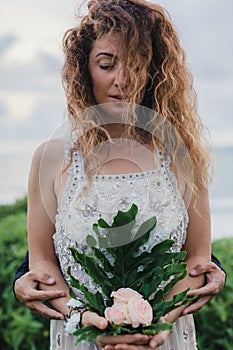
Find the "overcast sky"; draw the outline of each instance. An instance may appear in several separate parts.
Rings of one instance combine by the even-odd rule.
[[[75,13],[77,13],[78,0],[13,0],[9,1],[0,0],[1,23],[0,28],[0,140],[19,140],[37,138],[47,138],[65,115],[65,101],[60,76],[63,58],[61,46],[61,39],[64,32],[76,23]],[[199,110],[204,122],[210,130],[216,141],[227,143],[229,139],[233,139],[233,0],[162,0],[159,1],[169,12],[178,31],[187,54],[189,64],[194,75],[194,79],[199,101]]]

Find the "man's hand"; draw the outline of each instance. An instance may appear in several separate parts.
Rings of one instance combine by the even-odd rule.
[[[42,301],[44,301],[56,298],[63,297],[66,295],[65,291],[42,291],[38,290],[39,284],[42,283],[48,285],[54,285],[56,282],[54,278],[45,273],[35,270],[31,270],[15,281],[14,287],[14,291],[16,296],[19,301],[23,303],[34,313],[36,313],[48,318],[53,319],[58,319],[63,320],[65,319],[63,314],[45,305]]]
[[[205,273],[206,277],[206,285],[198,289],[193,290],[188,292],[188,296],[192,297],[196,295],[199,296],[198,300],[191,304],[186,307],[183,311],[182,315],[186,315],[195,312],[199,310],[213,298],[224,286],[226,278],[226,274],[213,262],[207,262],[209,263],[201,264],[197,265],[191,272],[190,270],[190,276],[195,277]]]

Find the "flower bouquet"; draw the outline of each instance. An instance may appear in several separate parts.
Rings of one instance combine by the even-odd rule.
[[[98,291],[94,293],[90,292],[86,286],[72,276],[70,266],[67,270],[71,280],[70,293],[71,297],[81,302],[83,306],[105,318],[109,321],[107,329],[102,330],[92,326],[76,329],[73,334],[77,337],[77,343],[83,340],[90,341],[94,340],[101,335],[115,335],[131,333],[155,334],[163,330],[168,330],[172,328],[172,324],[159,322],[160,318],[181,305],[185,305],[191,301],[187,297],[188,289],[176,295],[169,301],[165,301],[165,297],[169,291],[177,282],[187,275],[186,264],[182,260],[186,257],[186,252],[171,252],[171,248],[174,242],[169,239],[153,246],[150,251],[145,248],[151,232],[156,227],[156,216],[152,217],[143,223],[135,233],[136,216],[139,210],[134,203],[129,210],[125,212],[119,211],[113,220],[112,226],[102,219],[93,225],[94,236],[89,234],[86,239],[86,244],[92,247],[92,254],[82,253],[72,246],[70,249],[74,258],[91,278],[94,285],[98,286]],[[83,294],[83,299],[78,299],[74,292],[73,287]],[[124,243],[127,236],[128,242]]]

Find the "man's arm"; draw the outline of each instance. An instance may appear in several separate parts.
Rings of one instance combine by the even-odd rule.
[[[204,264],[200,264],[195,267],[191,272],[190,270],[190,275],[194,277],[205,273],[206,279],[206,284],[201,288],[193,290],[188,292],[188,296],[192,297],[198,295],[199,297],[197,301],[187,306],[183,311],[182,315],[186,315],[195,312],[199,310],[206,304],[216,295],[218,294],[220,290],[224,287],[226,280],[226,273],[222,266],[220,262],[216,257],[212,255],[212,261],[208,263]]]
[[[226,272],[222,266],[222,265],[221,263],[215,255],[211,254],[211,261],[215,263],[225,274],[225,281],[227,276]]]
[[[60,290],[54,291],[39,291],[39,284],[42,283],[48,285],[52,285],[56,284],[55,279],[47,274],[39,271],[33,270],[29,272],[29,262],[28,253],[27,253],[21,265],[17,268],[15,276],[13,282],[13,291],[17,300],[25,304],[33,313],[37,313],[45,317],[56,319],[64,319],[63,314],[49,307],[42,302],[44,301],[65,296],[65,292]]]
[[[22,276],[29,271],[29,259],[28,252],[27,252],[22,263],[21,264],[17,269],[15,275],[13,282],[13,291],[15,294],[14,287],[15,283],[17,279],[18,279]],[[16,295],[15,296],[17,299]]]

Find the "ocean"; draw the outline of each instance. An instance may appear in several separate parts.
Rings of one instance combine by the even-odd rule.
[[[212,152],[214,171],[213,176],[213,180],[210,187],[210,200],[211,212],[212,234],[212,240],[229,237],[233,237],[233,226],[232,228],[233,214],[233,145],[225,147],[221,145],[221,146],[213,148]],[[41,142],[37,140],[38,141],[6,142],[0,142],[0,162],[1,166],[0,177],[0,204],[6,204],[11,203],[27,194],[27,181],[32,155],[36,147]]]

